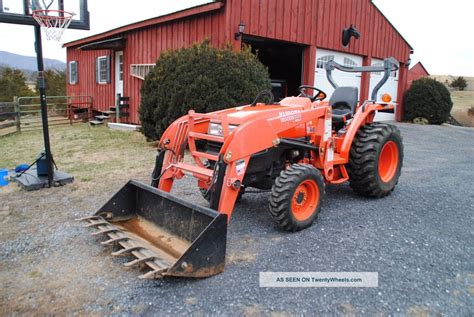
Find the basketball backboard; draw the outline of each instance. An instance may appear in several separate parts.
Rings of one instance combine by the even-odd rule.
[[[89,14],[87,6],[87,0],[0,0],[0,23],[7,23],[29,25],[36,25],[36,22],[32,16],[32,12],[35,10],[59,10],[74,13],[74,17],[68,29],[90,30]]]

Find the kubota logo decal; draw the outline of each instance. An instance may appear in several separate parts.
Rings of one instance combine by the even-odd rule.
[[[301,110],[291,110],[289,111],[283,111],[279,112],[280,120],[282,123],[292,121],[300,121],[301,119]]]

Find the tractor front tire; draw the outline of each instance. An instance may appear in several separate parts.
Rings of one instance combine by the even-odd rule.
[[[321,208],[321,204],[325,191],[325,186],[323,178],[319,170],[310,165],[302,164],[293,164],[285,170],[281,172],[279,177],[275,180],[269,201],[269,208],[270,214],[277,226],[287,231],[295,232],[308,227],[315,221]]]
[[[389,195],[394,189],[400,176],[403,162],[403,147],[402,138],[399,129],[395,126],[389,124],[379,123],[373,123],[373,124],[362,126],[357,133],[350,150],[350,154],[349,163],[347,167],[351,188],[357,193],[363,196],[380,198]]]

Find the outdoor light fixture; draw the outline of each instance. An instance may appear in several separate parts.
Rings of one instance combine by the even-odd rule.
[[[242,22],[241,22],[238,27],[238,31],[239,32],[235,33],[235,40],[240,40],[244,31],[245,31],[245,24]]]

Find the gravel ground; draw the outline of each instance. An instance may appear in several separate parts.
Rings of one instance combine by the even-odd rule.
[[[314,226],[299,233],[291,234],[275,229],[266,209],[267,194],[247,194],[236,207],[228,232],[227,263],[224,274],[202,280],[174,279],[147,281],[137,280],[139,273],[136,269],[126,269],[121,264],[127,259],[110,257],[110,250],[102,246],[83,228],[73,220],[78,217],[88,215],[101,206],[129,177],[145,180],[150,172],[146,169],[90,183],[88,189],[81,184],[28,193],[15,190],[1,194],[0,255],[0,315],[16,313],[29,315],[56,314],[182,315],[192,313],[199,315],[291,315],[296,314],[365,316],[369,315],[458,316],[472,316],[474,312],[473,212],[474,208],[474,130],[442,126],[422,126],[399,124],[404,137],[405,159],[400,181],[394,193],[383,199],[366,199],[355,195],[347,185],[328,187],[321,214]],[[275,289],[258,287],[258,276],[260,271],[363,271],[379,273],[379,288],[323,288]],[[173,191],[189,200],[204,204],[204,200],[196,193],[192,180],[182,180]]]

